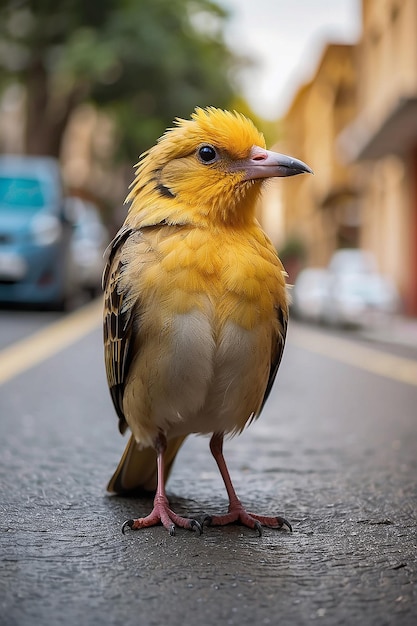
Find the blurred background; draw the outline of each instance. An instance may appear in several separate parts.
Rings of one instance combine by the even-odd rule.
[[[328,324],[372,323],[378,315],[402,314],[417,317],[417,3],[413,0],[299,0],[296,4],[278,0],[89,0],[1,0],[0,11],[0,302],[28,302],[63,309],[79,291],[89,297],[98,294],[104,248],[123,220],[127,209],[123,204],[140,153],[150,147],[176,116],[188,117],[196,105],[235,108],[250,116],[265,134],[269,146],[305,160],[316,175],[269,183],[258,209],[259,218],[278,249],[294,288],[293,312],[301,318]]]

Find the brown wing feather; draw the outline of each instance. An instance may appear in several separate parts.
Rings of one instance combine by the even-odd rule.
[[[277,316],[281,331],[278,332],[274,349],[268,381],[260,410],[261,411],[271,391],[273,385],[281,362],[285,344],[288,322],[288,312],[278,305],[277,310]]]
[[[132,358],[132,307],[123,306],[126,295],[118,290],[118,278],[120,274],[122,265],[121,260],[121,251],[123,246],[134,231],[130,228],[122,228],[108,247],[108,258],[103,276],[104,302],[104,317],[103,321],[104,339],[105,363],[108,384],[115,409],[119,418],[119,429],[121,433],[125,432],[127,425],[123,410],[123,396],[126,377]]]

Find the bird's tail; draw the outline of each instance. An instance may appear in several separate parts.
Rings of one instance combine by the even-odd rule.
[[[140,449],[136,443],[133,435],[131,435],[120,461],[113,475],[108,484],[107,491],[121,495],[126,495],[143,492],[155,492],[157,485],[157,470],[156,453],[153,448],[148,448]],[[176,456],[186,436],[181,436],[176,438],[169,440],[165,454],[165,480],[167,480],[173,465]]]

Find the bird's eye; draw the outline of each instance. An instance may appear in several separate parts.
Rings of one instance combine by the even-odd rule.
[[[203,163],[208,163],[212,162],[216,159],[217,155],[216,150],[210,145],[204,145],[200,147],[198,151],[198,155],[200,159]]]

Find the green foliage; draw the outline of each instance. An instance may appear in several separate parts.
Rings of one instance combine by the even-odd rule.
[[[44,102],[35,129],[44,123],[46,132],[59,132],[57,123],[48,125],[45,112],[71,110],[86,99],[109,111],[117,122],[121,139],[119,149],[120,156],[134,160],[142,150],[148,147],[175,116],[188,116],[196,105],[227,106],[233,94],[230,74],[236,60],[223,42],[222,29],[227,15],[213,0],[59,0],[2,0],[0,8],[0,81],[19,80],[27,86],[29,101]]]

